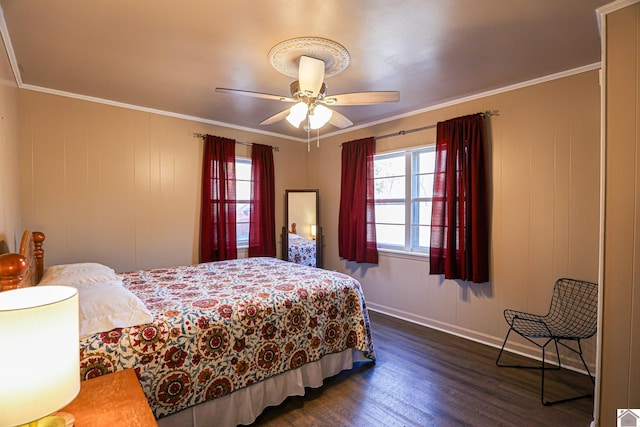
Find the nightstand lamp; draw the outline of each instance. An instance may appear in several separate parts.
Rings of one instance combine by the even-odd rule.
[[[78,291],[74,288],[63,286],[42,286],[11,290],[0,293],[0,385],[0,426],[14,426],[28,423],[29,426],[65,426],[66,420],[61,417],[49,416],[72,401],[80,391],[79,346]]]

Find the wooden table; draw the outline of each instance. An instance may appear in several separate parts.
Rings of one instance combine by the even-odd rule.
[[[81,389],[75,400],[60,411],[71,413],[75,418],[75,427],[113,427],[120,426],[127,427],[158,426],[133,369],[127,369],[81,382]]]

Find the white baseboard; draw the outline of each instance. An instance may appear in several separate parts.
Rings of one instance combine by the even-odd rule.
[[[367,302],[367,307],[372,311],[376,312],[450,334],[499,349],[503,346],[504,337],[496,337],[429,318],[389,307],[375,303]],[[541,362],[540,350],[532,345],[528,346],[524,344],[516,343],[511,343],[504,349],[506,351]],[[565,363],[562,364],[564,368],[586,375],[588,375],[585,370]],[[557,362],[555,358],[551,359],[547,356],[546,362],[557,366]],[[595,367],[589,366],[590,371],[595,372]]]

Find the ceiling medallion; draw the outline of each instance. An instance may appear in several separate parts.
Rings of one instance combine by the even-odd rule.
[[[316,37],[301,37],[286,40],[277,44],[269,51],[268,56],[271,65],[279,72],[290,77],[297,78],[299,67],[299,58],[304,55],[324,61],[325,65],[325,78],[336,75],[343,71],[350,63],[350,57],[349,53],[345,47],[334,41],[327,39]]]

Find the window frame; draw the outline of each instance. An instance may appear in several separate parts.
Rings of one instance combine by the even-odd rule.
[[[250,158],[241,156],[235,156],[236,170],[236,206],[239,206],[241,204],[248,204],[251,210],[252,201],[251,196],[252,182],[251,169],[252,163]],[[238,212],[236,208],[236,244],[238,248],[248,248],[249,244],[249,236],[245,239],[240,239],[239,227],[241,224],[245,224],[250,225],[250,218],[245,222],[240,222],[238,219]],[[237,192],[238,186],[238,182],[249,182],[249,199],[240,199]],[[249,179],[239,179],[237,172],[239,163],[248,164],[249,166]]]
[[[418,184],[420,176],[429,175],[434,175],[435,170],[435,143],[431,145],[416,147],[377,154],[374,157],[374,165],[376,160],[386,159],[394,157],[404,157],[404,175],[391,175],[384,177],[374,177],[374,181],[378,179],[385,179],[403,177],[405,186],[403,199],[396,198],[380,199],[376,197],[374,202],[376,206],[383,204],[396,204],[402,201],[404,208],[404,246],[377,242],[378,251],[421,256],[429,256],[429,246],[420,246],[418,228],[423,227],[429,227],[431,214],[428,215],[429,224],[421,224],[417,219],[419,215],[419,203],[424,202],[428,203],[432,202],[432,188],[430,195],[420,197]],[[419,155],[424,152],[433,153],[434,159],[434,168],[426,172],[418,173],[418,161]],[[399,225],[395,223],[383,223],[378,221],[378,217],[376,214],[376,231],[379,225]]]

